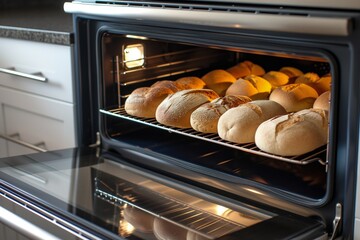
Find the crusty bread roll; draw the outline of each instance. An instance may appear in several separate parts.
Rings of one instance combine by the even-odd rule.
[[[159,104],[169,95],[174,93],[174,91],[166,87],[158,86],[160,87],[144,87],[136,89],[129,95],[125,102],[125,111],[130,115],[139,117],[150,118],[154,118],[156,110]]]
[[[191,128],[190,117],[193,111],[203,104],[210,102],[215,99],[219,97],[213,90],[207,89],[191,89],[189,90],[183,90],[170,95],[165,99],[161,103],[158,107],[155,115],[158,122],[165,125],[174,127],[183,128]]]
[[[208,133],[217,133],[217,126],[220,116],[224,113],[229,109],[251,101],[251,99],[245,96],[233,95],[228,95],[223,97],[216,99],[209,103],[205,103],[195,110],[191,115],[190,121],[192,128],[199,132]]]
[[[159,218],[155,218],[154,223],[153,231],[155,236],[158,240],[186,240],[187,232],[188,232],[186,229],[176,225],[175,224]]]
[[[165,87],[173,91],[174,92],[178,92],[176,91],[182,90],[177,84],[176,82],[168,80],[161,80],[163,81],[158,81],[156,82],[152,85],[151,86],[152,88],[157,87]]]
[[[238,143],[245,143],[254,142],[255,138],[255,133],[257,128],[260,124],[266,120],[275,116],[280,115],[286,114],[285,109],[279,104],[273,101],[267,100],[258,100],[252,102],[243,104],[237,107],[230,109],[223,114],[220,118],[218,124],[218,133],[221,138],[228,141]]]
[[[275,89],[273,91],[270,95],[269,99],[277,102],[285,108],[287,112],[294,112],[298,111],[312,107],[315,100],[318,96],[317,92],[309,86],[305,84],[290,84],[288,85],[282,86]]]
[[[253,75],[249,75],[244,78],[240,78],[237,80],[231,85],[229,87],[226,92],[226,95],[241,95],[250,97],[252,100],[256,100],[267,99],[271,91],[271,85],[268,81],[261,77]]]
[[[204,88],[206,84],[205,83],[203,80],[197,77],[183,77],[181,78],[176,80],[175,82],[177,85],[181,90],[192,89],[200,89]]]
[[[202,80],[206,83],[206,87],[211,89],[215,91],[219,96],[224,96],[227,88],[234,82],[237,80],[231,75],[231,74],[224,70],[218,69],[210,72],[206,74],[202,77]]]
[[[303,83],[308,85],[315,89],[318,93],[320,95],[325,92],[330,90],[331,80],[331,76],[330,74],[324,75],[324,76],[320,78],[316,73],[309,72],[299,77],[295,80],[295,83]]]
[[[313,150],[327,143],[328,135],[328,126],[327,111],[318,109],[307,109],[286,115],[275,117],[261,124],[258,128],[255,135],[255,144],[262,150],[269,153],[284,156],[291,156],[304,154]]]
[[[267,80],[271,85],[273,89],[278,87],[281,86],[288,84],[289,80],[289,76],[282,72],[278,71],[270,71],[263,75],[263,78]]]
[[[292,82],[293,81],[298,77],[304,74],[302,71],[294,67],[286,66],[287,67],[282,67],[279,71],[286,74],[289,78],[289,82]]]
[[[153,228],[154,218],[156,218],[152,215],[135,207],[127,206],[124,208],[123,215],[125,220],[129,223],[138,231],[146,233],[150,233],[153,232]]]
[[[264,74],[265,73],[264,69],[260,66],[251,62],[252,61],[244,61],[234,66],[227,69],[227,73],[228,72],[233,75],[236,79],[245,77],[246,76],[251,75],[255,75],[260,76]]]
[[[314,103],[313,108],[316,109],[322,109],[328,111],[329,111],[330,105],[330,91],[326,91],[317,98]]]

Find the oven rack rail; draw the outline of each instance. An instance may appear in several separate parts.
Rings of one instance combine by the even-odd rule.
[[[124,207],[125,205],[133,207],[152,215],[155,217],[163,219],[188,230],[196,233],[209,239],[219,238],[240,230],[246,228],[247,226],[237,222],[232,221],[223,217],[192,206],[188,203],[182,202],[172,198],[137,185],[131,183],[124,180],[116,184],[116,193],[112,189],[108,189],[106,183],[104,183],[99,179],[95,177],[95,197],[103,200],[115,206]],[[245,218],[252,219],[258,221],[265,220],[260,217],[252,216],[247,214],[239,213]]]
[[[125,109],[122,107],[117,108],[108,110],[100,109],[101,113],[112,116],[124,119],[154,127],[165,130],[171,133],[175,133],[199,139],[229,147],[249,153],[254,154],[261,156],[294,164],[302,165],[306,165],[314,162],[318,162],[323,165],[327,166],[327,162],[322,159],[321,155],[327,152],[327,146],[323,146],[311,152],[306,154],[288,157],[279,156],[279,155],[270,154],[261,150],[253,143],[239,144],[227,141],[220,138],[217,134],[209,133],[202,133],[189,128],[185,129],[178,128],[166,126],[156,121],[156,119],[150,118],[143,118],[132,116],[126,113]]]

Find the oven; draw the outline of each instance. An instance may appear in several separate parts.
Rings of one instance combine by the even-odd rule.
[[[85,166],[87,170],[72,171],[72,181],[84,176],[91,181],[71,184],[77,190],[84,188],[84,193],[72,197],[74,202],[86,202],[83,196],[90,196],[91,219],[97,224],[123,238],[136,239],[354,239],[354,228],[359,135],[359,72],[356,63],[360,61],[359,35],[360,5],[354,1],[339,2],[305,1],[298,3],[290,1],[179,1],[175,2],[153,1],[81,0],[65,3],[64,10],[73,15],[75,35],[76,97],[77,133],[79,147],[94,149],[84,157],[77,151],[71,155],[77,160],[71,166]],[[225,138],[218,133],[201,132],[189,126],[175,126],[159,121],[159,106],[177,93],[192,90],[176,89],[160,102],[153,116],[139,116],[129,111],[125,105],[138,89],[150,89],[159,82],[175,82],[182,78],[196,77],[205,81],[206,75],[219,70],[232,74],[231,68],[248,62],[261,67],[262,72],[256,75],[263,77],[270,72],[278,72],[284,67],[292,67],[302,71],[302,75],[309,73],[322,77],[329,77],[327,105],[329,109],[321,111],[327,116],[324,122],[326,140],[318,146],[299,154],[279,154],[264,150],[257,141],[236,142]],[[226,84],[225,90],[219,91],[206,82],[200,91],[214,90],[217,96],[207,102],[224,96],[233,83],[247,77],[249,73]],[[295,150],[307,143],[306,135],[313,130],[308,130],[295,137]],[[272,101],[271,96],[279,86],[271,85],[267,96],[249,101]],[[298,84],[296,77],[289,77],[285,84]],[[289,116],[300,110],[286,110],[280,115]],[[323,92],[315,91],[317,95],[306,109],[313,108],[313,103]],[[93,234],[103,233],[103,230],[85,228]],[[81,217],[89,214],[71,209]],[[278,113],[266,119],[278,119]],[[234,108],[225,110],[220,119]],[[166,234],[176,233],[173,237]]]

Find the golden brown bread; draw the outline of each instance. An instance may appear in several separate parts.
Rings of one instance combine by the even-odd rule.
[[[271,85],[273,89],[278,87],[281,86],[288,84],[289,80],[289,76],[282,72],[278,71],[270,71],[263,75],[263,78],[267,80]]]
[[[250,97],[252,100],[256,100],[267,99],[271,91],[271,84],[265,79],[261,77],[253,75],[249,75],[244,78],[240,78],[235,82],[231,85],[229,87],[226,92],[226,95],[241,95]]]
[[[236,79],[245,77],[249,75],[255,75],[260,76],[264,74],[265,73],[264,69],[260,66],[251,62],[252,61],[244,61],[230,68],[226,71],[233,75]]]
[[[207,89],[191,89],[189,90],[182,90],[170,95],[165,99],[161,103],[158,107],[155,115],[158,122],[168,126],[176,127],[181,128],[191,128],[190,119],[191,115],[193,111],[203,104],[211,101],[219,97],[213,90]]]
[[[320,78],[318,74],[310,72],[298,77],[295,81],[295,83],[303,83],[308,85],[315,89],[318,93],[320,95],[325,92],[330,90],[331,82],[331,76],[330,74],[324,75],[324,76]]]
[[[270,95],[269,99],[277,102],[285,108],[287,112],[294,112],[298,111],[312,107],[314,102],[318,96],[317,92],[309,86],[305,84],[290,84],[288,85],[282,86],[275,89],[273,91]]]
[[[260,124],[266,120],[275,116],[280,115],[286,114],[285,109],[279,104],[273,101],[267,100],[258,100],[252,102],[243,104],[237,107],[230,109],[223,114],[220,118],[218,124],[218,133],[221,138],[228,141],[238,143],[245,143],[254,142],[255,138],[255,133],[257,128]]]
[[[318,109],[306,109],[298,112],[272,118],[262,123],[258,128],[255,135],[255,144],[262,150],[269,153],[284,156],[291,156],[304,154],[313,150],[327,143],[328,135],[328,120],[327,111]]]
[[[158,81],[156,82],[152,85],[151,86],[152,88],[159,87],[164,87],[169,89],[173,91],[174,92],[176,92],[182,89],[173,81],[167,80],[161,80],[163,81]]]
[[[191,89],[200,89],[204,88],[206,84],[205,83],[203,80],[197,77],[193,77],[189,76],[191,77],[183,77],[175,81],[176,85],[182,90]]]
[[[229,73],[224,70],[218,69],[216,70],[211,71],[203,76],[202,79],[206,84],[206,87],[213,90],[220,96],[224,96],[227,88],[234,82],[237,80]]]
[[[190,121],[192,128],[199,132],[210,133],[217,133],[217,127],[218,121],[221,115],[227,111],[228,109],[236,107],[240,105],[251,101],[251,99],[245,96],[233,95],[229,95],[216,99],[209,103],[205,103],[195,110],[191,115]]]
[[[279,71],[286,74],[289,78],[289,82],[291,82],[291,83],[298,77],[304,74],[302,71],[294,67],[286,66],[287,67],[282,67]]]
[[[139,209],[135,207],[127,206],[126,208],[125,206],[123,213],[124,219],[128,222],[138,231],[146,233],[151,233],[153,230],[154,216]]]
[[[160,218],[156,218],[154,221],[154,225],[153,230],[155,237],[159,240],[184,240],[186,239],[187,231],[186,229],[167,221]]]
[[[329,111],[330,107],[330,91],[326,91],[317,98],[314,103],[313,108],[316,109],[322,109],[328,111]]]

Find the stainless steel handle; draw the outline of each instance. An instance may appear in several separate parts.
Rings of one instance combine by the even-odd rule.
[[[43,73],[37,73],[29,74],[20,72],[15,70],[15,68],[7,68],[9,69],[4,68],[0,68],[0,72],[16,76],[18,76],[42,82],[46,82],[47,80],[48,79],[41,74]]]
[[[0,206],[0,222],[20,233],[32,239],[56,240],[60,239],[50,233],[47,232],[37,226],[15,214]]]
[[[96,16],[107,17],[130,19],[137,21],[158,21],[174,23],[195,25],[210,26],[226,28],[281,32],[305,34],[327,35],[338,36],[347,36],[350,34],[351,22],[349,18],[343,17],[329,17],[270,14],[239,12],[209,11],[205,10],[189,9],[154,8],[143,6],[108,5],[74,2],[66,2],[64,5],[64,10],[69,13],[84,14]]]
[[[9,141],[13,142],[31,149],[40,152],[47,152],[47,150],[42,148],[38,147],[38,145],[44,145],[44,142],[42,142],[35,144],[31,144],[16,138],[14,137],[17,136],[19,137],[19,134],[17,133],[13,134],[9,136],[5,135],[0,133],[0,138],[2,138]]]

